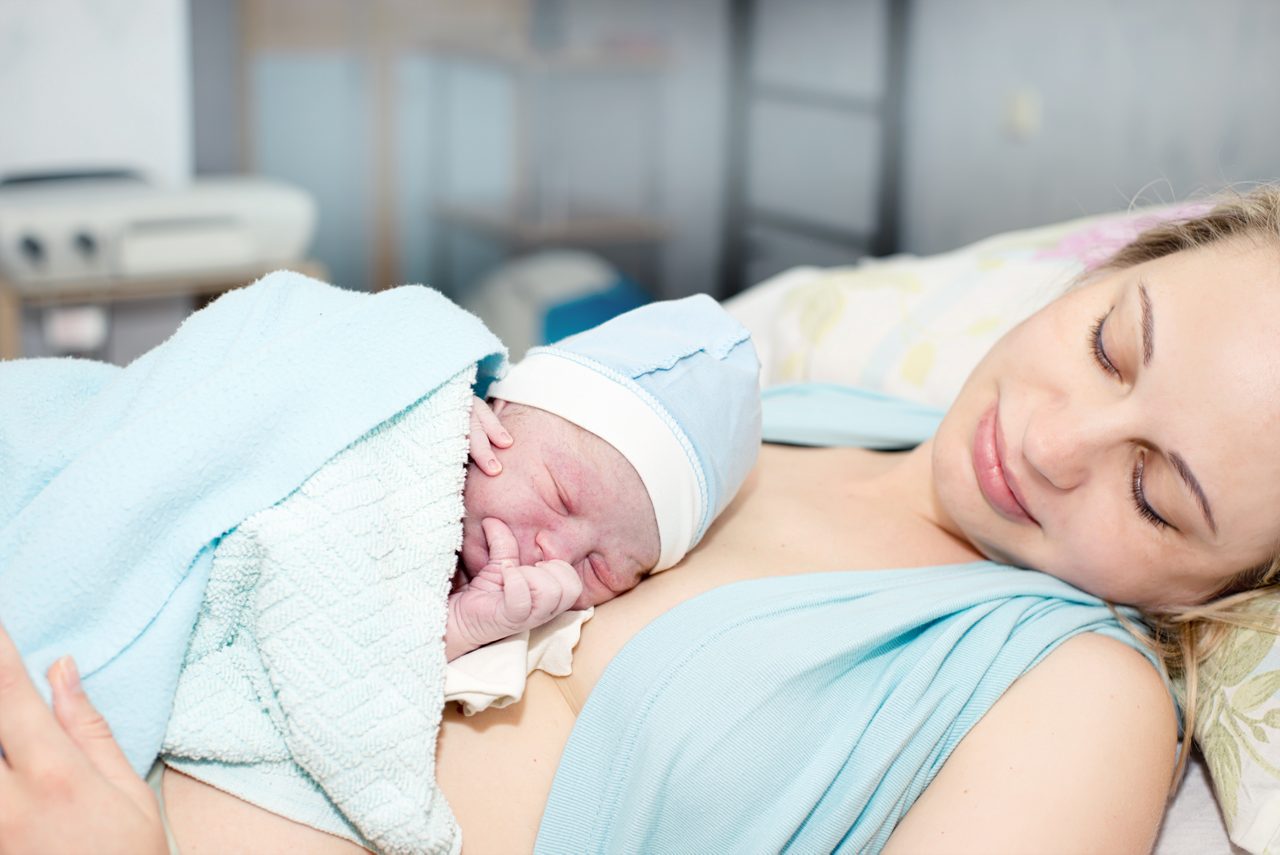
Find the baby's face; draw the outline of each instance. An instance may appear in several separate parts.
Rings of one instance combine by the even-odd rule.
[[[646,489],[632,465],[613,447],[595,435],[559,417],[535,408],[495,402],[495,410],[515,442],[509,449],[493,448],[503,468],[497,476],[486,475],[470,462],[465,482],[462,563],[472,576],[489,562],[489,550],[480,521],[496,517],[509,527],[517,540],[521,564],[530,565],[545,559],[561,559],[572,565],[583,580],[583,591],[573,608],[580,609],[602,603],[634,587],[659,559],[659,542],[656,518]]]

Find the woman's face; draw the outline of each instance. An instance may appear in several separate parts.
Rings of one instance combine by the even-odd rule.
[[[1270,559],[1280,544],[1280,249],[1234,240],[1101,275],[1060,298],[1001,338],[971,375],[938,431],[932,451],[935,497],[946,525],[994,560],[1042,570],[1111,601],[1148,607],[1188,605],[1206,600],[1236,573]]]

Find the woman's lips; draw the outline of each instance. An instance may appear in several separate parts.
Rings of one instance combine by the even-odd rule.
[[[998,404],[993,404],[978,422],[973,444],[973,465],[978,486],[988,504],[1000,515],[1014,522],[1036,522],[1018,499],[1011,487],[1002,461],[1001,446],[998,427]]]

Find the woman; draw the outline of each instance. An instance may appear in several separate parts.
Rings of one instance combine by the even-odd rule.
[[[1268,322],[1280,312],[1280,192],[1265,188],[1192,221],[1161,226],[1122,250],[1105,268],[1005,336],[976,368],[933,438],[909,453],[887,454],[844,448],[813,450],[767,445],[746,488],[680,572],[664,574],[600,609],[585,629],[571,678],[533,677],[522,704],[470,720],[449,714],[441,731],[438,776],[473,853],[530,850],[558,762],[579,710],[614,656],[650,621],[686,600],[732,581],[794,573],[953,565],[985,558],[1043,570],[1100,597],[1137,606],[1157,632],[1155,644],[1171,667],[1191,669],[1223,616],[1275,582],[1280,438],[1265,428],[1280,418],[1280,355]],[[1148,851],[1153,840],[1175,764],[1176,710],[1160,675],[1138,651],[1110,637],[1086,632],[1060,644],[1012,685],[970,729],[893,832],[885,851],[1115,851]],[[349,844],[277,818],[187,778],[168,774],[162,791],[179,847],[194,852],[237,848],[353,851]]]

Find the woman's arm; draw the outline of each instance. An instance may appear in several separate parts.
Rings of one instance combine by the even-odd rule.
[[[938,775],[895,830],[885,853],[1107,852],[1112,853],[1148,853],[1153,845],[1165,804],[1175,758],[1176,728],[1172,701],[1158,674],[1145,658],[1119,641],[1091,633],[1070,639],[1017,681],[959,744]]]

